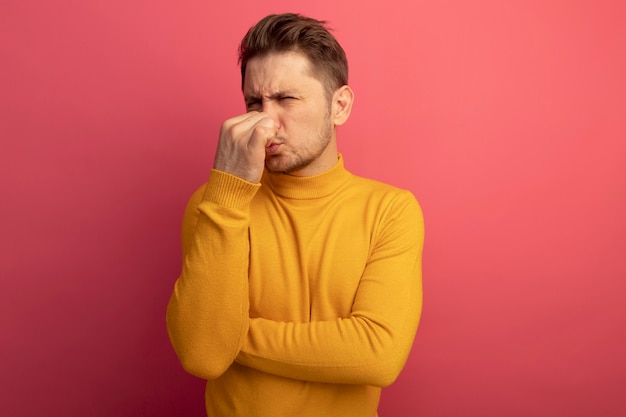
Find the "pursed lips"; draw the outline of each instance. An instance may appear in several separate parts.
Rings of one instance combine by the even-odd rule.
[[[272,141],[267,147],[266,145],[265,149],[266,155],[272,155],[277,153],[282,143]]]

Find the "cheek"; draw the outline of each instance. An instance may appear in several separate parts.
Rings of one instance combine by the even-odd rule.
[[[281,120],[283,127],[287,130],[296,131],[296,130],[300,131],[307,128],[311,123],[311,115],[301,111],[284,111],[281,116]]]
[[[326,128],[329,123],[329,119],[327,109],[322,106],[317,107],[305,107],[289,109],[285,109],[280,116],[280,122],[286,134],[296,140],[301,136],[306,136],[317,135],[321,128]]]
[[[316,108],[301,112],[294,116],[293,120],[300,124],[301,126],[306,127],[310,129],[318,129],[321,125],[325,124],[328,118],[326,112],[322,109]]]

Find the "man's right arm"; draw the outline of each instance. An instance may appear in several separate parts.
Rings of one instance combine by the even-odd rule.
[[[182,271],[177,281],[167,309],[167,327],[171,342],[184,368],[192,374],[207,379],[217,378],[231,365],[240,350],[249,325],[249,301],[248,286],[250,202],[260,187],[259,183],[264,169],[265,148],[276,134],[277,124],[264,112],[248,112],[225,121],[221,129],[212,172],[205,187],[197,191],[189,201],[184,217],[182,235],[183,262]]]
[[[210,379],[220,376],[232,363],[240,349],[248,329],[248,309],[249,305],[248,284],[249,242],[248,236],[249,220],[249,204],[260,186],[214,169],[207,184],[194,194],[188,203],[183,220],[182,237],[183,262],[181,273],[177,281],[167,309],[167,327],[171,342],[185,370],[201,378]]]

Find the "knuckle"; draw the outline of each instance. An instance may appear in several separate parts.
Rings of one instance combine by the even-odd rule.
[[[253,134],[258,136],[259,135],[265,135],[267,132],[267,128],[264,126],[260,125],[256,125],[253,129]]]
[[[234,139],[238,138],[241,134],[241,129],[239,125],[235,124],[228,126],[226,129],[227,136],[232,139]]]

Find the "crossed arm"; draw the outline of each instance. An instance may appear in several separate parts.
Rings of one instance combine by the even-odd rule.
[[[290,378],[320,382],[359,384],[386,386],[393,382],[402,368],[409,353],[419,320],[422,302],[421,273],[421,256],[423,240],[423,222],[420,209],[412,196],[399,199],[383,229],[361,279],[351,313],[348,317],[307,323],[278,322],[262,318],[249,318],[247,277],[249,253],[247,204],[256,191],[256,186],[215,170],[206,189],[196,192],[189,203],[183,224],[183,268],[168,307],[168,329],[172,343],[185,369],[195,375],[208,379],[219,377],[234,361],[261,371]]]

